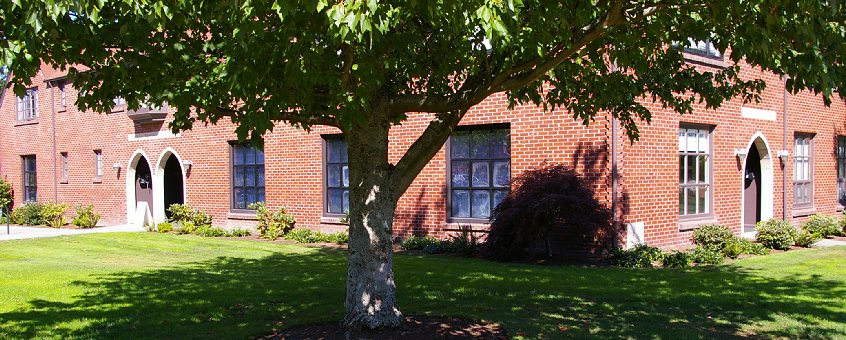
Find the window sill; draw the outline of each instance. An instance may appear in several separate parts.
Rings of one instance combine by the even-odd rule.
[[[813,207],[809,207],[811,208],[794,208],[793,215],[794,218],[799,217],[804,217],[812,215],[816,213],[816,209]]]
[[[232,220],[237,220],[256,221],[258,220],[255,214],[256,213],[238,212],[229,212],[227,215],[227,219]]]
[[[700,55],[694,54],[695,53],[684,52],[683,54],[686,61],[692,63],[700,65],[715,67],[720,68],[726,68],[731,65],[722,59],[717,59]]]
[[[702,226],[709,225],[718,224],[716,217],[712,215],[708,215],[710,216],[705,216],[696,218],[686,219],[680,218],[679,223],[679,231],[690,231],[698,228]]]
[[[342,215],[338,216],[323,216],[319,219],[320,224],[341,225],[348,225],[348,223],[344,222],[343,223],[340,219],[344,217],[346,217]]]
[[[842,212],[844,210],[844,206],[838,204],[837,206],[836,204],[836,212]]]
[[[121,106],[114,107],[110,110],[112,114],[113,113],[117,113],[122,112],[126,110],[126,106],[125,105],[121,105]]]
[[[93,183],[98,184],[102,183],[102,177],[96,177],[93,179]]]
[[[470,223],[462,222],[448,221],[448,222],[443,230],[446,231],[465,231],[468,226],[470,232],[481,232],[486,233],[490,231],[491,222],[478,222]]]
[[[22,126],[39,124],[39,119],[37,118],[33,118],[35,119],[25,120],[15,120],[13,126],[17,127],[18,126]]]
[[[63,184],[67,184],[70,182],[66,179],[63,179],[58,183]]]

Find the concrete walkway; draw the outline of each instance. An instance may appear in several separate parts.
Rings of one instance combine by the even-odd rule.
[[[98,233],[121,232],[141,232],[145,231],[142,227],[138,227],[129,225],[123,225],[99,227],[88,229],[59,229],[40,227],[42,228],[18,226],[10,226],[10,234],[6,234],[7,230],[5,225],[0,225],[0,241],[8,240],[25,239],[49,237],[83,234]]]
[[[846,246],[846,241],[837,240],[829,239],[823,239],[813,244],[814,247],[822,247],[841,246]]]

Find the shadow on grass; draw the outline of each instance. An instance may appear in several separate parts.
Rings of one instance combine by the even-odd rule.
[[[623,270],[611,268],[544,267],[527,265],[505,265],[479,260],[442,257],[397,256],[396,267],[400,303],[404,313],[459,316],[502,323],[511,335],[522,334],[532,338],[591,337],[615,338],[650,335],[691,338],[738,337],[796,337],[829,338],[846,337],[844,306],[845,284],[810,275],[771,280],[760,273],[731,266],[686,270]],[[9,337],[162,338],[238,338],[261,336],[277,329],[308,323],[332,322],[342,319],[345,259],[342,251],[316,248],[303,253],[279,253],[256,259],[225,257],[158,270],[115,273],[73,283],[85,289],[72,303],[34,300],[27,307],[0,315],[0,331]]]

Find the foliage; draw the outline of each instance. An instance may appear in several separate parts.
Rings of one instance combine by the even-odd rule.
[[[702,247],[696,247],[688,253],[692,258],[694,263],[703,264],[721,264],[724,260],[724,256],[721,251]]]
[[[810,248],[813,244],[822,239],[822,235],[817,234],[804,229],[797,232],[795,236],[794,241],[796,245],[801,247]]]
[[[743,250],[742,253],[752,255],[765,255],[769,254],[770,250],[766,247],[759,243],[755,243],[749,240],[741,238],[739,241]]]
[[[174,230],[174,228],[172,224],[168,222],[161,222],[163,223],[159,223],[156,227],[157,232],[162,233],[168,233]]]
[[[420,250],[424,249],[427,245],[439,243],[441,241],[428,235],[421,237],[415,236],[411,236],[402,241],[400,245],[402,249],[407,250]]]
[[[274,240],[277,238],[286,234],[294,228],[296,222],[294,216],[287,213],[285,207],[280,207],[278,210],[274,211],[268,208],[265,202],[257,202],[249,205],[249,209],[256,209],[256,218],[258,219],[259,223],[256,228],[262,237]]]
[[[790,222],[773,219],[769,219],[771,220],[758,222],[756,227],[757,235],[757,241],[761,243],[764,246],[773,249],[786,250],[795,243],[795,239],[797,232],[796,228],[791,225]]]
[[[482,251],[482,256],[499,261],[509,261],[529,258],[532,254],[527,250],[530,245],[548,241],[551,233],[563,233],[570,238],[574,237],[592,239],[601,234],[610,223],[610,211],[596,200],[593,189],[571,168],[560,165],[544,165],[521,173],[515,180],[516,188],[494,209],[490,231]]]
[[[198,227],[192,222],[190,221],[186,221],[175,225],[174,231],[178,234],[194,234]]]
[[[212,217],[202,210],[196,209],[192,209],[188,204],[172,204],[167,209],[171,215],[169,221],[175,223],[180,223],[190,222],[197,226],[212,226]]]
[[[472,228],[468,226],[460,226],[457,234],[451,236],[447,242],[451,245],[451,251],[465,256],[474,256],[478,254],[480,247],[480,243],[478,237],[473,232]]]
[[[60,228],[66,224],[65,214],[67,210],[68,206],[62,203],[47,203],[42,205],[40,213],[41,224],[47,225],[54,228]]]
[[[329,234],[318,231],[313,231],[309,229],[301,228],[297,228],[292,230],[285,235],[285,239],[291,240],[300,243],[329,243],[344,244],[348,242],[348,233],[340,231]]]
[[[0,215],[3,215],[5,217],[10,210],[10,206],[13,201],[13,196],[12,187],[10,183],[3,178],[0,178]]]
[[[76,216],[72,219],[72,224],[81,228],[92,228],[96,226],[101,217],[100,213],[95,213],[93,205],[89,204],[90,205],[81,205],[76,207]]]
[[[839,235],[840,233],[836,218],[821,214],[814,214],[806,221],[801,225],[801,229],[807,231],[811,234],[816,234],[823,237]]]
[[[711,249],[715,249],[722,250],[728,241],[734,238],[734,236],[728,227],[717,225],[706,225],[694,230],[692,238],[693,243],[699,246]]]
[[[691,254],[684,252],[678,251],[674,251],[663,256],[662,262],[663,266],[669,268],[685,268],[690,267],[694,260],[694,258]]]
[[[41,212],[43,208],[43,204],[39,203],[28,203],[30,204],[25,204],[17,208],[15,208],[10,217],[13,224],[28,225],[41,225],[43,220]]]
[[[221,228],[204,225],[198,226],[194,232],[195,235],[206,237],[223,237],[228,236],[227,232]]]
[[[654,263],[662,260],[664,256],[660,248],[648,246],[644,244],[639,244],[629,249],[625,249],[619,248],[613,249],[606,259],[607,263],[613,266],[627,268],[652,268]]]
[[[736,259],[739,255],[744,254],[745,249],[745,245],[741,239],[735,236],[733,236],[724,242],[720,250],[723,255],[731,259]],[[715,248],[707,248],[712,250]]]
[[[339,231],[337,232],[331,233],[326,236],[325,239],[327,243],[343,244],[347,244],[349,241],[349,232]]]
[[[242,237],[251,236],[252,234],[251,230],[236,227],[228,231],[227,234],[228,237]]]

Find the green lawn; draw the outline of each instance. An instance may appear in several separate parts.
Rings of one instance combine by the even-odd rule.
[[[127,234],[96,234],[45,239],[0,242],[0,338],[185,338],[245,338],[263,335],[276,329],[308,323],[337,321],[342,317],[345,254],[333,250],[256,242],[144,233]],[[804,250],[737,261],[731,265],[687,270],[629,270],[610,268],[552,267],[503,264],[454,257],[396,256],[396,272],[400,306],[406,314],[454,315],[502,323],[511,334],[530,338],[603,337],[723,338],[736,336],[846,338],[846,247],[817,250]]]

